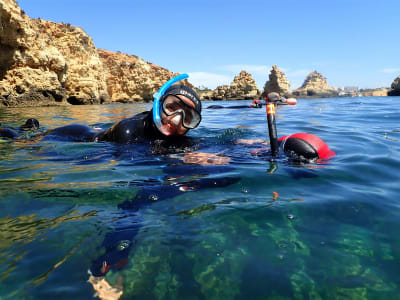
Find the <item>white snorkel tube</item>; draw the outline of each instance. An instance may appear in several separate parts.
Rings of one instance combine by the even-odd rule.
[[[160,132],[166,135],[168,135],[168,131],[163,128],[164,127],[162,123],[161,122],[160,110],[161,106],[160,100],[168,88],[177,82],[187,78],[189,77],[189,75],[185,73],[184,73],[174,77],[169,80],[163,85],[161,87],[153,96],[154,97],[153,108],[153,120],[156,126]]]

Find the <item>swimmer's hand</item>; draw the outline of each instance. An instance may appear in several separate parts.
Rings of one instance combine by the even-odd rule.
[[[262,144],[266,145],[270,144],[266,141],[261,139],[239,139],[234,142],[237,144],[246,144],[250,145],[257,144]]]
[[[189,152],[191,153],[186,153],[183,159],[184,163],[187,164],[211,165],[224,165],[229,164],[230,160],[231,161],[230,157],[215,154],[198,152]]]
[[[98,277],[90,276],[88,282],[92,284],[93,287],[97,294],[97,297],[103,300],[107,299],[108,300],[115,300],[119,299],[122,295],[123,294],[122,289],[114,287],[111,286],[105,279],[105,277]]]

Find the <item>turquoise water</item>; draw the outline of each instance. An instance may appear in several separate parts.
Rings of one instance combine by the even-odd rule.
[[[299,132],[313,133],[323,139],[338,155],[325,163],[298,166],[280,157],[274,166],[267,157],[259,157],[249,154],[257,145],[236,145],[236,139],[267,138],[265,109],[221,110],[203,110],[203,120],[199,128],[188,133],[201,143],[197,151],[223,154],[232,158],[229,166],[200,167],[182,164],[183,153],[164,155],[145,145],[127,146],[105,143],[74,143],[50,141],[2,141],[0,148],[0,299],[92,299],[95,292],[89,281],[88,271],[93,261],[105,253],[103,242],[106,236],[130,228],[137,228],[127,260],[120,269],[114,267],[106,275],[106,281],[123,292],[122,299],[400,299],[400,186],[400,128],[398,108],[400,97],[351,98],[299,100],[297,106],[279,106],[277,113],[278,136]],[[29,117],[37,118],[45,130],[74,122],[104,128],[119,120],[149,108],[151,104],[9,109],[0,109],[0,123],[18,127]],[[182,182],[196,183],[209,179],[217,181],[224,178],[236,178],[232,183],[222,187],[204,187],[180,193],[134,210],[119,208],[149,186],[157,191],[168,191],[169,187]],[[217,103],[225,106],[247,103],[251,101]],[[203,107],[216,103],[203,102]]]

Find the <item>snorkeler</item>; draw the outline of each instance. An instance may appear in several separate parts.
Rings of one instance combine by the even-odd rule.
[[[250,106],[250,107],[255,108],[262,108],[262,104],[260,100],[258,99],[254,99],[251,105]]]
[[[201,105],[200,98],[193,89],[183,85],[171,85],[187,77],[186,73],[173,78],[162,86],[158,93],[156,93],[152,110],[140,113],[130,118],[123,119],[106,130],[98,133],[88,126],[76,124],[69,125],[57,128],[44,133],[44,139],[52,139],[82,142],[94,142],[101,141],[114,142],[124,144],[132,144],[142,140],[176,140],[185,135],[191,129],[197,128],[201,121]]]
[[[40,128],[39,127],[39,121],[33,118],[28,118],[30,119],[27,119],[24,125],[22,125],[16,130],[12,128],[6,127],[0,127],[0,138],[6,138],[11,139],[18,138],[18,136],[22,133],[26,131],[35,131]]]
[[[208,106],[207,109],[221,109],[225,108],[232,109],[255,108],[261,108],[265,104],[265,105],[270,101],[274,102],[275,105],[296,105],[297,101],[295,98],[286,98],[282,96],[275,92],[272,92],[266,95],[265,103],[258,99],[254,99],[252,103],[249,105],[235,105],[231,106],[213,105]]]
[[[286,98],[282,96],[280,96],[280,94],[276,92],[272,92],[267,94],[265,104],[268,104],[268,102],[272,102],[276,105],[296,105],[297,101],[295,98]]]

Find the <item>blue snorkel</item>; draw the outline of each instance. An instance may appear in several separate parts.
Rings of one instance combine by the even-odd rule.
[[[161,98],[164,94],[167,89],[175,83],[189,77],[189,75],[185,73],[184,73],[174,77],[169,80],[153,95],[154,99],[153,106],[153,120],[158,129],[162,132],[161,130],[162,126],[160,112],[160,100]]]

